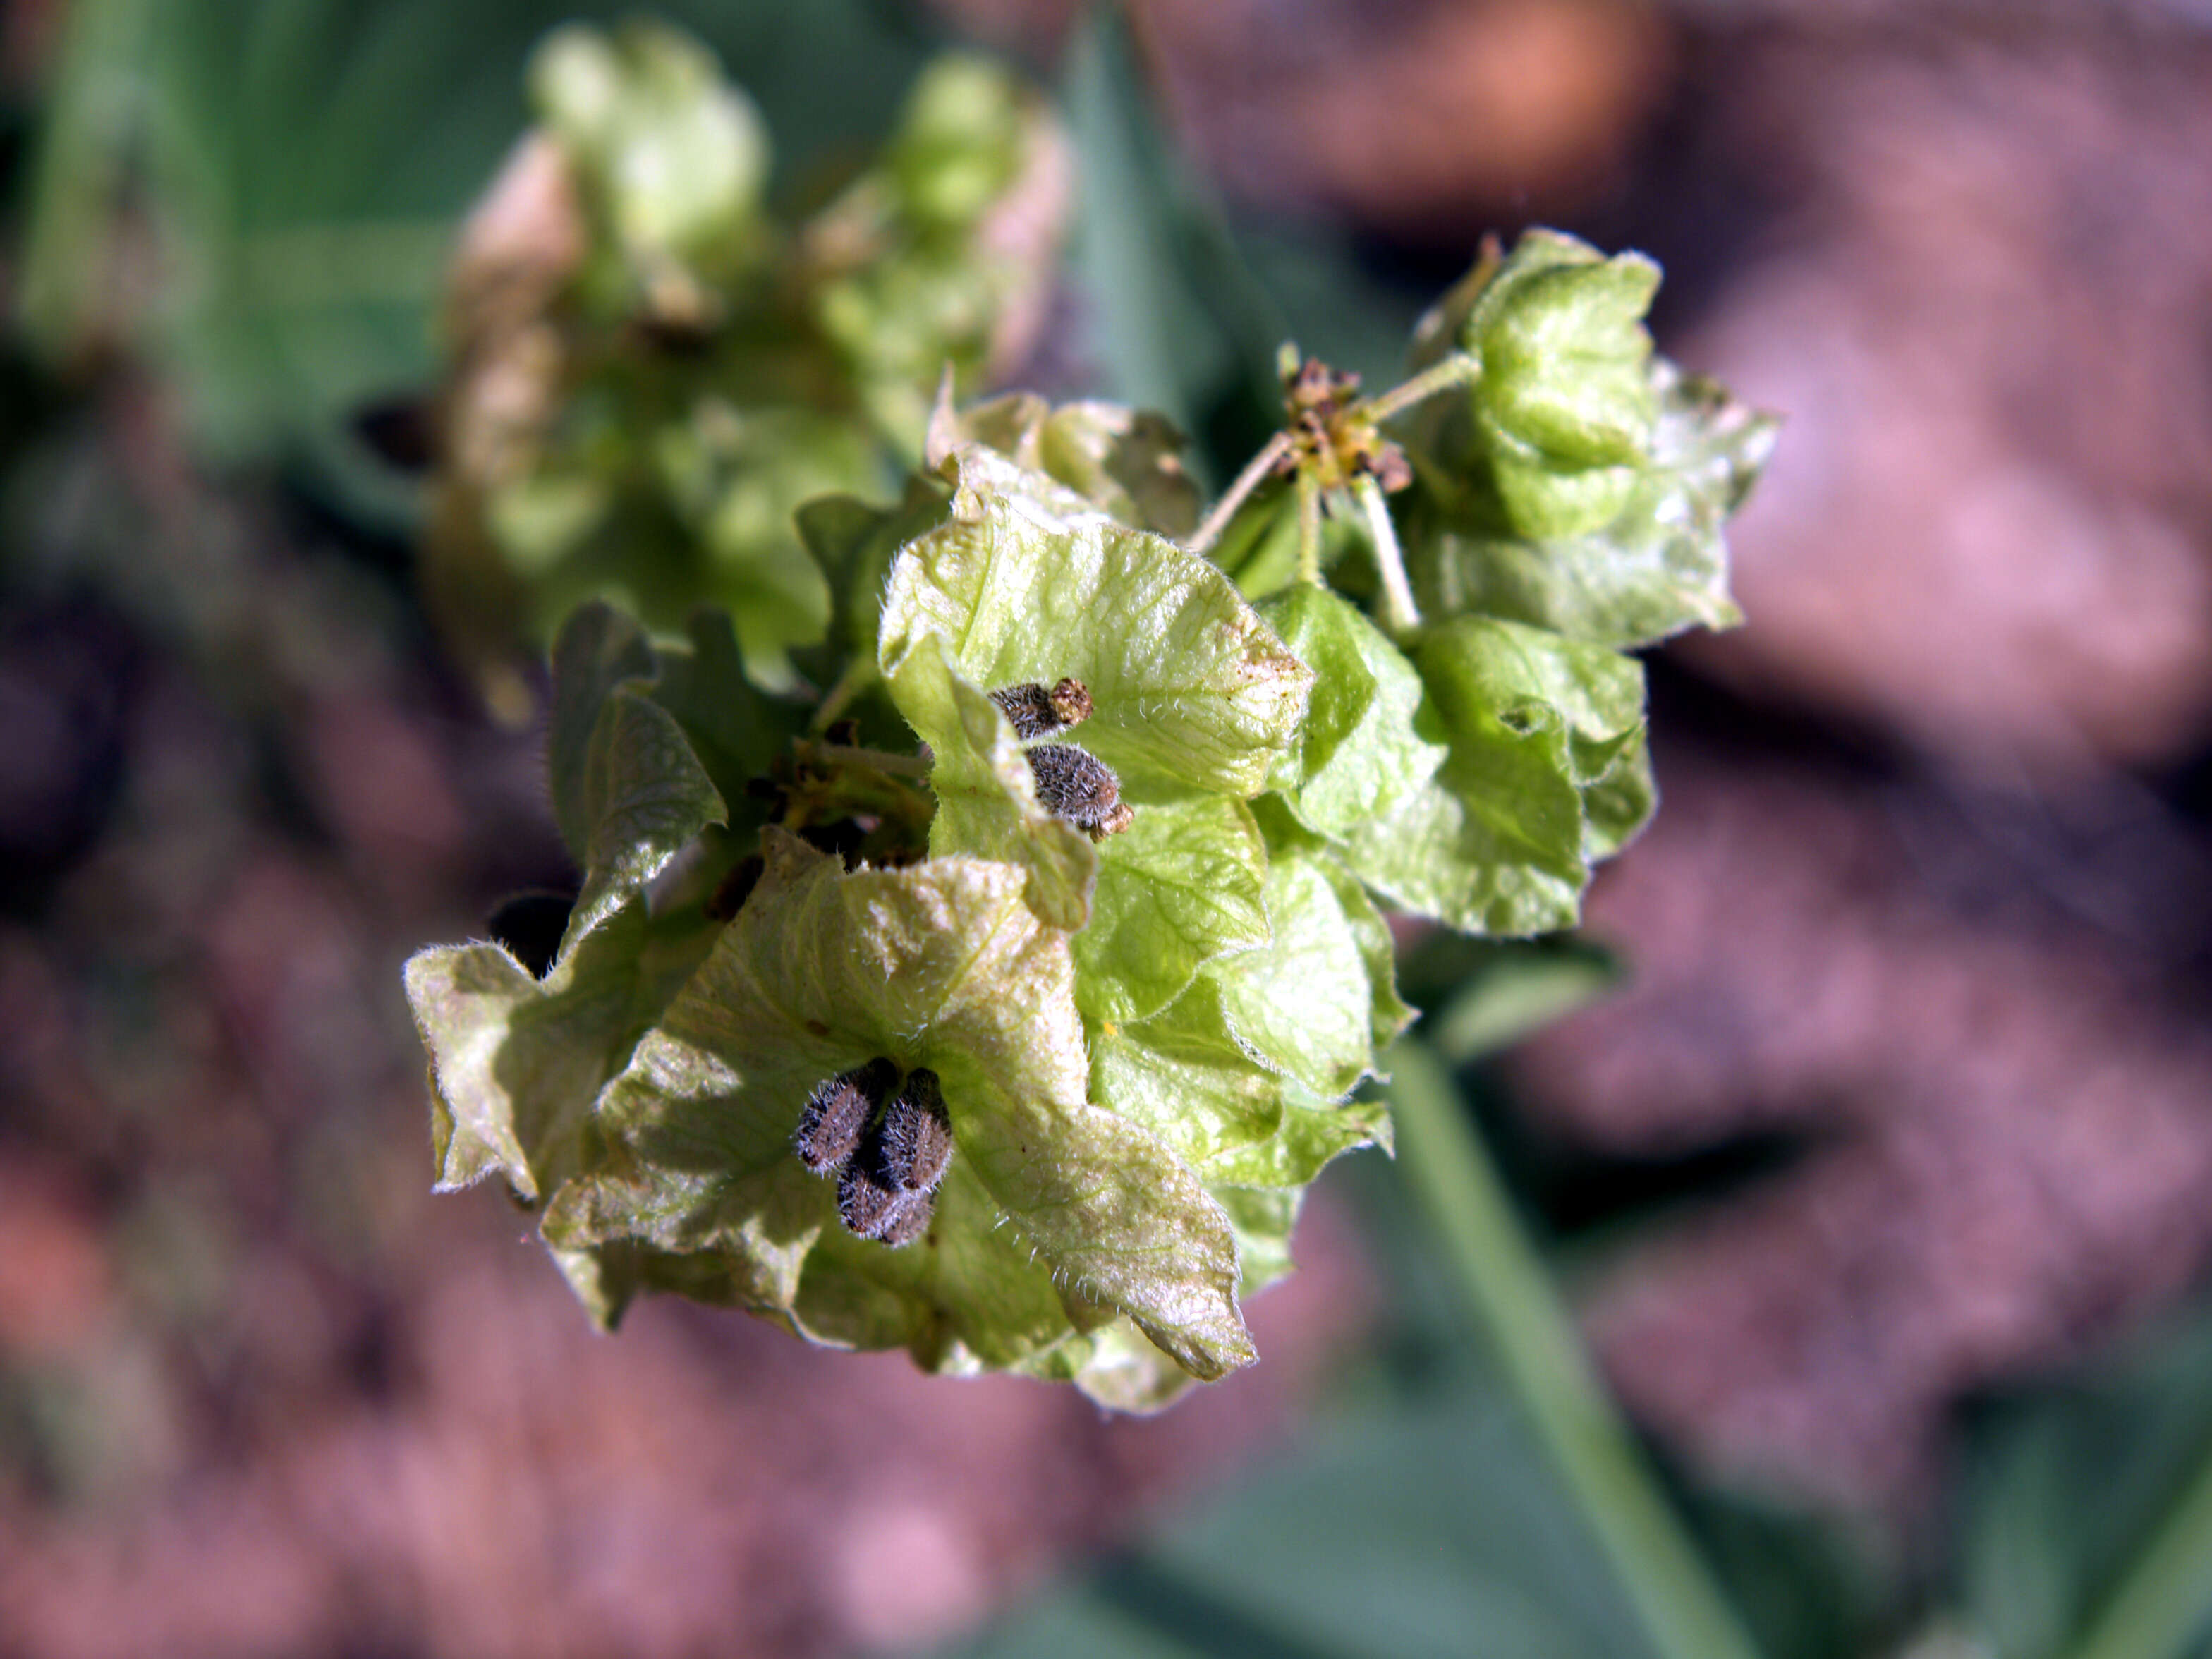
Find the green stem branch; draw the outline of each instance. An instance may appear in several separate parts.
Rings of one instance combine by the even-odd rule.
[[[1381,620],[1386,631],[1401,639],[1419,627],[1421,620],[1409,583],[1388,504],[1378,482],[1370,475],[1357,479],[1352,491],[1368,525],[1382,588]]]
[[[1205,553],[1218,539],[1237,509],[1290,451],[1291,441],[1287,432],[1277,432],[1249,462],[1210,511],[1185,545],[1191,553]]]
[[[1546,1271],[1513,1213],[1508,1194],[1442,1065],[1425,1046],[1407,1041],[1394,1047],[1385,1060],[1394,1081],[1388,1086],[1404,1170],[1445,1247],[1445,1261],[1475,1322],[1490,1337],[1508,1384],[1563,1476],[1626,1592],[1656,1653],[1667,1659],[1756,1659],[1756,1650],[1680,1524],[1643,1454],[1613,1406]]]
[[[1407,408],[1453,386],[1472,384],[1481,377],[1480,362],[1464,351],[1455,351],[1426,370],[1368,402],[1365,411],[1377,422],[1386,421]]]
[[[1318,484],[1309,472],[1302,469],[1296,476],[1298,576],[1301,582],[1316,586],[1322,583],[1321,562],[1321,493]]]
[[[2212,1613],[2212,1448],[2209,1449],[2144,1547],[2140,1550],[2080,1642],[2069,1652],[2066,1659],[2176,1659],[2193,1650]]]
[[[810,735],[817,737],[827,730],[862,691],[874,682],[880,672],[873,652],[864,651],[855,655],[816,708],[808,724]]]
[[[868,748],[802,741],[793,745],[800,758],[825,765],[858,767],[895,776],[927,777],[933,763],[926,756],[900,754]]]

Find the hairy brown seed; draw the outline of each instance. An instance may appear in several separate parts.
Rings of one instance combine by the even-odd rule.
[[[866,1239],[879,1237],[902,1196],[881,1182],[861,1158],[855,1158],[845,1167],[838,1181],[837,1202],[841,1221],[849,1231]]]
[[[1120,800],[1118,779],[1111,769],[1080,749],[1061,744],[1042,744],[1025,751],[1040,803],[1056,816],[1086,831],[1095,842],[1127,828],[1133,817],[1133,810]]]
[[[840,1178],[837,1196],[840,1219],[848,1230],[860,1237],[878,1241],[894,1248],[911,1242],[925,1231],[933,1214],[933,1194],[927,1192],[900,1193],[884,1183],[862,1157],[849,1164]]]
[[[876,1237],[887,1247],[900,1248],[923,1236],[933,1218],[934,1191],[924,1191],[902,1194],[896,1201]]]
[[[1072,678],[1062,678],[1048,690],[1039,683],[1026,683],[1000,688],[988,694],[1009,720],[1018,738],[1024,741],[1053,736],[1089,718],[1093,708],[1085,684]]]
[[[890,1103],[873,1141],[876,1172],[885,1185],[907,1193],[932,1191],[943,1177],[953,1149],[949,1115],[944,1103],[937,1074],[927,1068],[916,1068]]]
[[[853,1158],[884,1099],[898,1081],[898,1067],[889,1058],[878,1057],[817,1085],[809,1097],[794,1137],[794,1146],[802,1163],[813,1173],[827,1176]]]

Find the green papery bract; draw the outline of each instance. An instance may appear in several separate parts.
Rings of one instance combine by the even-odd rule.
[[[1282,1086],[1279,1068],[1261,1062],[1231,1031],[1223,990],[1212,976],[1199,979],[1170,1006],[1143,1022],[1093,1024],[1091,1040],[1091,1091],[1098,1102],[1158,1136],[1182,1160],[1194,1167],[1273,1135],[1282,1117]]]
[[[1447,751],[1436,733],[1418,729],[1424,696],[1419,675],[1401,651],[1356,606],[1327,589],[1303,583],[1269,598],[1259,608],[1291,650],[1316,672],[1316,684],[1297,743],[1279,762],[1273,781],[1303,823],[1326,836],[1344,836],[1372,819],[1388,816],[1407,795],[1420,788],[1442,764]]]
[[[659,629],[675,629],[702,602],[726,608],[754,678],[779,690],[794,683],[789,653],[823,640],[831,612],[830,590],[792,524],[799,504],[826,494],[872,487],[881,465],[868,436],[848,418],[787,409],[738,410],[720,396],[703,393],[665,410],[676,387],[649,391],[641,377],[609,371],[613,384],[579,389],[528,471],[499,483],[485,497],[485,527],[548,631],[575,605],[610,599]],[[660,371],[668,379],[710,372],[689,362]]]
[[[605,577],[665,602],[703,586],[739,612],[691,614],[687,643],[668,642],[599,603],[577,610],[556,644],[549,750],[555,814],[583,877],[567,933],[542,980],[498,945],[442,946],[410,962],[406,987],[432,1062],[440,1185],[501,1174],[543,1213],[543,1236],[582,1301],[605,1323],[648,1291],[744,1308],[822,1343],[906,1349],[933,1371],[1001,1370],[1073,1383],[1109,1406],[1146,1410],[1254,1358],[1238,1298],[1284,1275],[1303,1188],[1342,1151],[1391,1141],[1386,1108],[1359,1091],[1413,1014],[1397,995],[1392,935],[1370,893],[1468,933],[1522,936],[1573,926],[1592,861],[1620,850],[1652,810],[1640,665],[1617,648],[1734,618],[1720,529],[1771,450],[1773,425],[1653,356],[1642,325],[1656,269],[1543,232],[1478,270],[1422,325],[1417,363],[1464,349],[1480,375],[1396,419],[1416,477],[1390,507],[1425,626],[1393,594],[1389,632],[1356,602],[1389,568],[1359,514],[1334,513],[1302,549],[1296,489],[1263,485],[1204,558],[1176,545],[1197,516],[1172,426],[1118,407],[1012,396],[959,413],[949,388],[981,359],[1006,273],[974,259],[979,223],[1018,193],[1041,113],[997,72],[957,61],[922,83],[900,138],[812,222],[788,330],[725,282],[708,358],[669,350],[647,380],[593,368],[489,510],[537,594]],[[878,1057],[940,1077],[955,1147],[924,1234],[901,1249],[854,1236],[791,1141],[814,1087]],[[1041,803],[1029,756],[993,690],[1081,681],[1091,715],[1053,737],[1114,768],[1128,813],[1096,818],[1097,842]],[[586,151],[620,140],[620,62],[556,43],[562,140]],[[866,489],[876,457],[856,408],[927,464],[892,508],[832,492],[792,508],[801,489]],[[821,854],[765,817],[860,831],[876,869]],[[758,352],[767,404],[738,409],[721,373]],[[1512,1011],[1453,1005],[1454,1031],[1487,1042]],[[760,690],[805,673],[827,698],[806,706]],[[834,359],[841,416],[806,409]],[[951,359],[934,416],[921,389]]]
[[[884,605],[879,659],[894,683],[902,660],[922,636],[938,637],[958,674],[985,689],[1074,676],[1088,687],[1094,713],[1080,731],[1080,744],[1116,770],[1133,799],[1200,790],[1248,798],[1264,787],[1268,769],[1302,720],[1312,678],[1214,566],[1158,537],[1118,524],[1060,485],[981,447],[968,447],[947,463],[957,483],[951,520],[910,544],[895,562]]]
[[[895,700],[933,753],[930,785],[939,804],[929,830],[933,855],[972,854],[1020,866],[1030,872],[1024,896],[1042,921],[1071,933],[1086,926],[1098,877],[1099,854],[1084,833],[1054,816],[1038,802],[1030,769],[1007,718],[981,690],[961,678],[946,665],[939,640],[926,636],[904,657],[890,684]]]
[[[1091,1021],[1092,1089],[1100,1103],[1152,1131],[1212,1185],[1303,1185],[1337,1152],[1382,1138],[1379,1105],[1349,1103],[1350,1092],[1370,1071],[1375,1050],[1412,1018],[1395,993],[1389,933],[1357,880],[1324,855],[1278,849],[1268,871],[1264,896],[1273,931],[1267,942],[1205,964],[1183,994],[1159,1012],[1139,1021]]]
[[[1034,102],[1001,66],[987,58],[951,53],[933,62],[916,82],[884,159],[903,210],[920,223],[963,230],[977,223],[1012,185],[1026,158]]]
[[[1425,711],[1448,738],[1450,752],[1434,777],[1390,814],[1341,838],[1344,861],[1367,883],[1407,908],[1470,932],[1521,936],[1574,926],[1591,859],[1618,850],[1648,817],[1652,798],[1643,743],[1643,674],[1634,659],[1518,623],[1468,617],[1427,631],[1413,654],[1426,690]]]
[[[1648,373],[1659,412],[1649,459],[1631,471],[1620,509],[1585,532],[1541,538],[1516,533],[1512,514],[1474,493],[1451,508],[1417,512],[1404,539],[1424,611],[1439,616],[1474,612],[1508,617],[1559,631],[1571,638],[1625,648],[1650,644],[1692,627],[1728,628],[1742,619],[1729,592],[1724,521],[1742,502],[1774,450],[1779,422],[1735,401],[1713,381],[1685,375],[1664,358],[1654,358]]]
[[[1237,1257],[1228,1219],[1196,1177],[1155,1135],[1085,1099],[1088,1068],[1066,934],[1039,921],[1023,896],[1028,876],[1019,866],[969,858],[935,859],[902,870],[854,872],[771,830],[765,877],[698,971],[600,1097],[592,1122],[600,1157],[555,1197],[545,1222],[548,1241],[569,1252],[631,1240],[660,1251],[718,1258],[727,1297],[827,1340],[903,1340],[923,1364],[954,1368],[1006,1364],[1067,1337],[1075,1324],[1044,1316],[1042,1285],[1127,1316],[1192,1374],[1211,1378],[1254,1357],[1237,1304]],[[799,1110],[813,1084],[878,1055],[938,1072],[953,1119],[956,1178],[929,1235],[902,1253],[829,1237],[837,1226],[833,1186],[808,1174],[789,1151]]]
[[[1210,963],[1201,973],[1218,988],[1229,1030],[1252,1057],[1324,1100],[1341,1100],[1370,1072],[1374,1052],[1412,1018],[1395,994],[1391,944],[1387,927],[1357,880],[1326,855],[1276,848],[1271,860],[1265,895],[1273,934],[1267,945]]]
[[[1265,844],[1247,806],[1231,797],[1203,795],[1146,805],[1127,830],[1108,839],[1098,849],[1098,878],[1090,926],[1074,939],[1078,1003],[1087,1017],[1109,1020],[1139,1019],[1158,1012],[1182,992],[1203,963],[1267,943],[1270,936],[1269,915],[1262,896],[1267,866]]]
[[[1479,421],[1501,451],[1556,473],[1636,465],[1646,452],[1656,413],[1644,369],[1652,347],[1642,322],[1661,280],[1657,266],[1639,253],[1607,257],[1572,237],[1537,229],[1525,234],[1476,299],[1461,334],[1462,345],[1481,363],[1481,375],[1470,392]]]
[[[947,458],[957,483],[951,520],[911,543],[894,567],[884,614],[882,659],[894,698],[936,756],[933,782],[940,803],[931,850],[1013,860],[1031,869],[1030,896],[1043,920],[1076,933],[1077,1001],[1087,1015],[1103,1021],[1145,1018],[1176,999],[1203,963],[1267,940],[1265,844],[1240,798],[1255,793],[1276,753],[1297,729],[1311,676],[1213,567],[1156,537],[1109,520],[1061,483],[976,446]],[[1075,832],[1039,808],[1011,730],[980,689],[1032,681],[1048,684],[1066,675],[1085,682],[1094,712],[1067,738],[1117,768],[1124,791],[1138,805],[1132,825],[1091,850],[1072,845]]]
[[[696,915],[648,922],[641,907],[631,906],[581,939],[572,939],[543,981],[536,980],[507,951],[494,944],[436,946],[417,952],[406,965],[404,981],[419,1032],[431,1056],[434,1144],[441,1191],[459,1188],[497,1171],[526,1200],[537,1201],[552,1191],[580,1165],[579,1134],[599,1091],[705,955],[714,930]]]
[[[585,185],[585,196],[631,259],[680,258],[711,273],[734,263],[757,214],[770,163],[767,135],[750,99],[722,79],[711,52],[687,35],[662,25],[635,20],[610,36],[580,24],[556,30],[538,49],[528,71],[533,101]]]
[[[1186,440],[1172,422],[1162,415],[1104,402],[1082,401],[1055,406],[1033,393],[1015,392],[957,413],[945,409],[933,420],[928,459],[940,465],[963,443],[975,443],[997,452],[1029,471],[1042,473],[1124,525],[1176,539],[1188,538],[1200,520],[1199,492],[1181,462]]]

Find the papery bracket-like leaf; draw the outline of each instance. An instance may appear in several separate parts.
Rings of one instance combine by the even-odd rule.
[[[1094,708],[1082,744],[1117,770],[1129,795],[1197,789],[1247,797],[1256,793],[1303,715],[1312,675],[1281,643],[1215,567],[1158,537],[1117,524],[1048,477],[1025,471],[994,453],[971,446],[954,457],[957,488],[951,520],[909,544],[894,565],[884,612],[881,665],[892,678],[921,637],[936,636],[958,674],[984,689],[1072,675],[1087,686]]]
[[[1253,1356],[1237,1304],[1237,1248],[1224,1217],[1197,1179],[1152,1135],[1085,1100],[1088,1073],[1066,934],[1039,921],[1024,898],[1028,874],[1018,866],[963,858],[936,859],[902,870],[851,872],[778,831],[767,832],[767,873],[710,956],[601,1098],[594,1122],[606,1144],[600,1164],[561,1193],[548,1219],[548,1237],[566,1249],[633,1239],[662,1249],[718,1252],[728,1263],[736,1297],[809,1329],[810,1297],[849,1318],[859,1291],[817,1283],[842,1271],[894,1288],[915,1316],[903,1338],[925,1362],[979,1356],[1007,1364],[995,1285],[1018,1301],[1034,1256],[1059,1283],[1126,1314],[1194,1375],[1216,1376]],[[878,1055],[938,1072],[952,1121],[958,1199],[932,1231],[959,1226],[960,1273],[933,1278],[928,1253],[954,1248],[949,1237],[870,1255],[822,1235],[837,1224],[830,1186],[805,1173],[788,1148],[802,1103],[814,1083]]]
[[[1391,814],[1342,838],[1344,860],[1362,879],[1406,908],[1472,932],[1519,936],[1573,926],[1591,857],[1615,850],[1640,823],[1650,804],[1642,750],[1643,671],[1634,659],[1516,623],[1463,617],[1429,631],[1414,650],[1431,708],[1450,742],[1450,753],[1435,777]]]

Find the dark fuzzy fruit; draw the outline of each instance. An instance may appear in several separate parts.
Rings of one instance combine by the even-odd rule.
[[[1053,736],[1088,719],[1093,707],[1085,684],[1072,678],[1063,678],[1048,689],[1037,683],[1026,683],[997,689],[988,694],[1012,723],[1018,737],[1024,741]]]
[[[852,1158],[885,1097],[898,1082],[898,1066],[887,1058],[878,1057],[817,1085],[810,1096],[794,1137],[794,1146],[802,1162],[815,1174],[827,1176]]]
[[[878,1135],[877,1173],[885,1184],[905,1193],[933,1191],[943,1176],[952,1152],[951,1124],[935,1072],[917,1067],[887,1109]]]
[[[1127,828],[1133,817],[1133,810],[1120,800],[1118,779],[1113,770],[1082,750],[1067,745],[1042,744],[1026,751],[1038,799],[1048,811],[1098,840]]]

